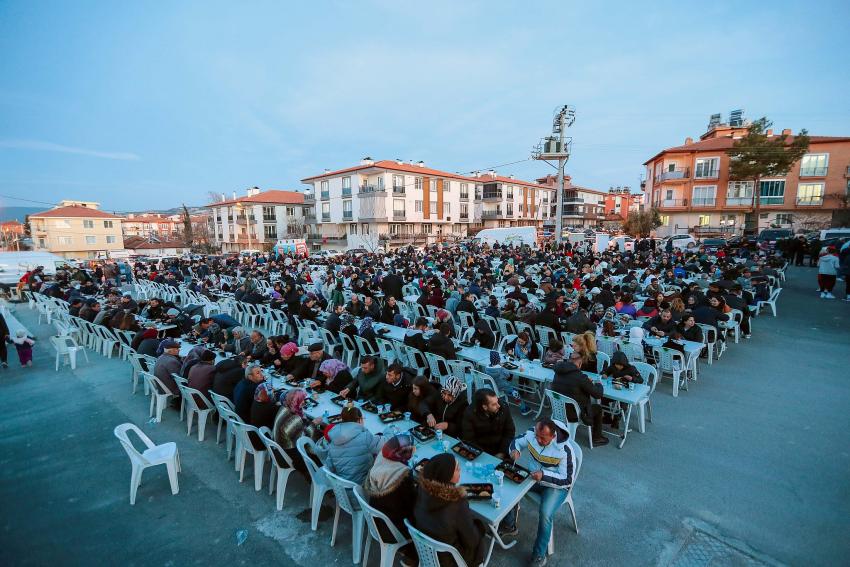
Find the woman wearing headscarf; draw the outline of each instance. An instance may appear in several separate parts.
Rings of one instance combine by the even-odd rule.
[[[414,510],[414,526],[425,534],[458,550],[467,565],[478,565],[482,563],[486,549],[485,528],[481,522],[473,517],[468,502],[465,489],[457,485],[460,479],[460,465],[451,453],[441,453],[430,459],[425,466],[419,479],[419,490]],[[447,566],[453,565],[454,561],[449,557],[442,556],[440,563]]]
[[[355,319],[352,313],[344,312],[340,317],[341,323],[340,332],[344,333],[352,337],[358,335],[358,329],[355,323]]]
[[[358,333],[361,338],[365,340],[371,345],[376,353],[378,349],[376,338],[376,334],[373,328],[373,321],[372,317],[364,317],[358,330]]]
[[[453,376],[446,379],[436,405],[435,412],[426,416],[426,423],[430,427],[442,430],[448,435],[457,437],[460,432],[463,415],[468,404],[466,389],[466,384],[457,378]]]
[[[345,363],[335,358],[331,358],[322,362],[319,368],[320,375],[318,382],[326,389],[337,394],[347,386],[352,380],[352,376],[349,369]]]
[[[408,533],[404,520],[412,520],[417,490],[408,464],[415,451],[414,441],[409,433],[402,433],[392,437],[384,444],[368,474],[364,487],[370,505],[386,515],[397,529],[407,537]],[[376,522],[383,539],[391,541],[392,537],[390,531],[380,522]],[[400,550],[407,559],[416,556],[412,543]]]
[[[298,439],[305,436],[316,442],[321,436],[321,431],[318,426],[322,420],[310,420],[304,413],[304,404],[307,397],[306,391],[302,389],[288,390],[281,398],[281,407],[274,420],[272,429],[275,440],[292,460],[294,468],[302,474],[309,481],[310,475],[296,446]]]
[[[250,411],[250,424],[258,428],[266,426],[270,428],[273,426],[278,407],[273,388],[270,382],[263,382],[256,388],[253,399]]]
[[[289,342],[280,347],[280,356],[279,358],[280,364],[275,366],[280,374],[288,376],[294,373],[298,365],[298,359],[296,355],[299,349],[298,345],[293,342]]]

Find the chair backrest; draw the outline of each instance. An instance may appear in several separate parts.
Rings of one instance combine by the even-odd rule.
[[[542,325],[537,325],[536,328],[541,344],[546,348],[548,347],[550,342],[558,339],[558,335],[554,329],[550,327]]]
[[[606,368],[610,366],[611,361],[611,357],[606,353],[598,350],[596,354],[597,358],[597,373],[601,374]]]
[[[350,514],[360,511],[358,506],[355,504],[356,500],[352,499],[353,491],[358,485],[353,482],[343,478],[327,469],[326,467],[322,467],[323,472],[328,480],[336,498],[337,503],[342,509]]]
[[[564,343],[565,347],[570,345],[576,335],[577,334],[565,331],[562,331],[561,335],[563,340],[563,345]]]
[[[470,375],[472,379],[472,384],[473,388],[469,388],[467,389],[470,400],[469,401],[471,404],[474,392],[482,388],[488,388],[494,391],[499,398],[500,393],[493,377],[483,372],[477,371],[473,371]]]
[[[383,543],[396,544],[402,544],[410,540],[403,535],[390,519],[384,513],[369,505],[367,496],[363,487],[358,485],[354,487],[353,492],[355,499],[363,513],[371,536],[376,540]],[[381,520],[390,532],[394,541],[384,541],[376,520]]]
[[[645,356],[642,343],[638,343],[622,341],[618,345],[620,350],[625,353],[629,361],[633,363],[638,361],[645,362]]]
[[[379,354],[369,341],[366,340],[359,336],[355,336],[353,337],[356,344],[360,355],[363,356],[370,355],[374,355]]]
[[[410,534],[419,557],[419,563],[420,567],[441,567],[439,553],[446,553],[451,555],[457,567],[469,567],[457,549],[447,544],[431,538],[415,528],[406,518],[404,521]]]
[[[400,345],[403,349],[407,356],[408,366],[416,368],[419,374],[422,375],[426,374],[429,370],[429,363],[424,354],[418,349],[409,345]]]
[[[259,449],[252,440],[255,435],[258,439],[260,437],[258,428],[249,424],[245,423],[241,420],[237,421],[231,419],[232,426],[243,447],[253,453],[260,452],[265,449]],[[250,435],[252,432],[254,436]]]
[[[297,440],[296,445],[298,451],[301,456],[310,475],[312,483],[317,486],[329,486],[329,481],[322,466],[321,469],[313,460],[311,453],[316,455],[316,445],[309,437],[302,437]]]
[[[189,405],[190,409],[200,411],[212,409],[216,406],[200,391],[178,382],[178,388],[181,393],[183,401]],[[204,407],[199,406],[199,401],[203,403]]]
[[[514,325],[510,320],[502,318],[498,318],[497,321],[500,333],[504,336],[512,335],[516,335],[516,329]]]
[[[566,424],[577,424],[581,414],[581,409],[577,401],[568,396],[559,393],[552,390],[547,389],[546,394],[550,401],[552,409],[552,418],[559,420]],[[569,417],[566,409],[568,405],[573,407],[575,415],[571,420]],[[574,431],[570,431],[572,437]]]
[[[223,419],[226,418],[222,414],[221,409],[223,408],[235,414],[236,408],[232,401],[228,398],[224,396],[211,391],[210,392],[210,396],[216,408]]]
[[[133,431],[140,439],[144,443],[148,449],[155,447],[155,444],[146,436],[142,430],[132,423],[125,423],[115,427],[114,432],[131,461],[143,465],[147,465],[148,461],[144,457],[142,453],[138,451],[129,439],[128,432]]]
[[[515,321],[514,324],[517,334],[523,331],[527,332],[531,340],[535,341],[537,337],[534,328],[530,324],[520,321]]]
[[[333,352],[333,348],[338,344],[333,334],[329,330],[324,328],[320,328],[319,331],[326,349],[329,352]]]
[[[259,429],[259,438],[265,446],[271,457],[272,462],[279,468],[287,468],[294,469],[294,465],[289,455],[274,441],[272,432],[268,427],[264,426]]]
[[[505,353],[506,345],[512,341],[516,340],[517,335],[513,334],[505,334],[502,338],[498,346],[498,351],[501,353]]]
[[[498,337],[501,333],[498,322],[495,318],[489,315],[483,314],[480,318],[488,323],[492,332],[497,335]]]
[[[394,342],[387,339],[376,337],[376,341],[378,346],[378,350],[380,355],[384,359],[387,364],[391,358],[395,359],[397,357],[397,353]]]
[[[675,370],[684,370],[685,366],[684,361],[684,355],[677,350],[664,347],[654,347],[653,350],[654,356],[656,360],[658,369],[663,372],[671,372]],[[678,367],[676,366],[675,362],[678,362]]]
[[[708,324],[696,323],[702,329],[703,333],[703,342],[708,345],[712,345],[716,342],[717,330],[714,326]]]
[[[634,362],[633,364],[640,374],[644,381],[650,388],[650,395],[654,392],[658,381],[658,371],[651,365],[644,362]]]
[[[596,340],[597,350],[604,353],[610,357],[616,349],[616,343],[613,339],[606,337],[598,337]]]
[[[183,385],[185,385],[184,386],[188,384],[188,379],[184,377],[177,373],[171,373],[171,375],[175,382],[178,386]]]
[[[173,391],[151,372],[142,372],[143,379],[150,389],[153,392],[160,395],[176,395]]]
[[[462,328],[470,328],[474,327],[475,322],[472,314],[468,312],[462,311],[457,312],[459,323]]]
[[[443,357],[434,353],[426,352],[424,354],[429,366],[432,378],[440,377],[442,382],[442,378],[447,376],[451,373],[446,359]]]

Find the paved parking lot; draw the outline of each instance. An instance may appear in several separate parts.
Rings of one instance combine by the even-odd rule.
[[[730,348],[719,363],[702,367],[699,382],[674,400],[669,381],[662,382],[653,400],[654,421],[643,436],[635,432],[622,451],[612,445],[585,452],[585,462],[574,493],[580,532],[576,536],[564,515],[559,516],[553,565],[846,565],[850,545],[850,467],[848,393],[850,354],[850,303],[817,299],[814,268],[792,268],[779,302],[779,318],[762,315],[755,322],[753,339]],[[331,521],[322,521],[318,532],[310,532],[305,483],[293,476],[282,512],[276,512],[272,496],[254,491],[251,474],[242,485],[213,435],[203,443],[188,437],[175,411],[167,411],[161,424],[148,424],[148,403],[141,393],[131,395],[130,364],[92,354],[73,371],[54,372],[48,325],[37,325],[35,313],[18,304],[17,315],[38,337],[34,368],[24,370],[14,367],[0,374],[0,538],[0,562],[6,565],[91,564],[153,565],[244,564],[273,560],[297,565],[350,564],[350,524],[344,523],[336,548],[329,548]],[[177,441],[181,454],[180,494],[171,496],[164,467],[146,471],[135,507],[129,506],[129,462],[111,430],[125,420],[138,424],[155,442]],[[494,552],[494,565],[517,565],[526,562],[537,521],[527,507],[520,517],[520,544],[512,550]],[[236,545],[239,530],[248,532],[244,544]]]

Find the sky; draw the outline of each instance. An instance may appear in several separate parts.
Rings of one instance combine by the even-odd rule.
[[[208,204],[210,192],[243,194],[247,188],[302,190],[301,178],[357,164],[361,158],[423,160],[429,167],[463,173],[495,167],[500,174],[531,180],[555,171],[549,164],[529,159],[532,147],[550,132],[554,111],[565,103],[575,107],[572,153],[566,169],[575,184],[600,189],[639,185],[644,162],[662,149],[704,133],[710,114],[744,108],[746,118],[770,117],[777,128],[806,129],[817,135],[850,135],[849,2],[726,1],[706,2],[474,2],[452,1],[263,2],[171,1],[125,2],[0,0],[0,206],[45,206],[63,199],[98,200],[106,210],[128,211]]]

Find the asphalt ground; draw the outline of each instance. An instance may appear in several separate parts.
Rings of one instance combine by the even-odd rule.
[[[670,380],[662,381],[653,397],[653,420],[644,435],[634,431],[621,451],[614,443],[590,451],[581,436],[585,459],[574,493],[580,533],[576,534],[563,510],[556,519],[556,552],[549,565],[847,565],[850,554],[850,419],[848,413],[850,370],[850,303],[818,299],[814,268],[791,268],[778,304],[779,317],[764,313],[754,320],[753,338],[731,346],[720,361],[701,367],[698,381],[674,400]],[[167,410],[161,424],[148,424],[148,398],[131,394],[130,364],[91,353],[75,370],[54,371],[54,352],[49,342],[53,327],[37,324],[37,313],[18,303],[15,315],[38,337],[33,368],[21,369],[10,351],[10,369],[0,372],[0,562],[4,565],[237,565],[269,561],[295,565],[351,564],[350,522],[344,514],[336,547],[330,548],[330,507],[316,532],[310,531],[307,486],[296,474],[290,480],[283,511],[277,512],[268,491],[254,492],[250,463],[242,484],[209,425],[205,442],[189,437],[175,410]],[[137,424],[156,442],[176,441],[181,453],[180,493],[172,497],[164,466],[146,470],[135,506],[129,506],[129,460],[112,432],[116,425],[128,421]],[[519,543],[513,550],[495,550],[492,565],[525,565],[536,528],[536,510],[528,504],[521,513]],[[373,546],[370,564],[378,565],[377,549]],[[518,429],[529,423],[517,417]],[[238,532],[248,535],[239,545]]]

